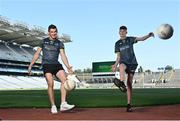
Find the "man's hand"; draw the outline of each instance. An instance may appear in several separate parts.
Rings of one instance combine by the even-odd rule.
[[[69,74],[73,74],[74,72],[72,68],[72,66],[71,66],[67,67],[67,69]]]
[[[116,66],[115,64],[111,66],[113,72],[115,72],[117,67]]]
[[[148,35],[150,36],[148,37],[154,37],[154,33],[152,32],[151,31]]]

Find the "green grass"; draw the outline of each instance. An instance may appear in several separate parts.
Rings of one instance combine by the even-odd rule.
[[[75,104],[78,107],[84,108],[85,107],[91,108],[96,107],[117,107],[122,106],[122,107],[126,106],[126,94],[122,93],[117,89],[81,89],[70,92],[67,98],[68,102]],[[32,107],[39,108],[46,108],[50,106],[48,98],[47,91],[45,90],[17,90],[15,91],[0,91],[0,108],[28,108]],[[179,91],[180,93],[180,88],[177,89],[173,88],[167,88],[165,89],[133,89],[133,96],[132,103],[133,101],[133,106],[146,106],[159,105],[180,104],[180,98]],[[60,95],[59,90],[55,90],[55,97],[57,106],[59,106],[60,102]]]

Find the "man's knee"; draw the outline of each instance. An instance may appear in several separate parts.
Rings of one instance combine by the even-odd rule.
[[[132,88],[132,82],[128,81],[127,82],[127,86],[128,88]]]
[[[128,77],[127,84],[128,88],[132,88],[132,84],[133,76],[135,76],[131,73],[128,73]]]
[[[59,71],[56,75],[56,77],[62,82],[60,83],[64,83],[67,79],[66,75],[64,71]]]
[[[50,88],[54,86],[53,82],[47,82],[48,87]]]

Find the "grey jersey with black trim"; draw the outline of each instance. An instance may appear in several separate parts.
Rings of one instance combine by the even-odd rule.
[[[115,53],[118,52],[120,52],[120,63],[130,64],[137,65],[138,65],[135,54],[134,53],[133,44],[136,43],[137,43],[136,37],[127,37],[123,40],[121,40],[121,39],[116,42],[115,45]]]
[[[39,44],[39,47],[42,48],[42,64],[59,64],[58,58],[59,58],[60,49],[64,49],[64,44],[60,41],[58,39],[54,40],[50,40],[49,38],[47,38],[43,39]]]

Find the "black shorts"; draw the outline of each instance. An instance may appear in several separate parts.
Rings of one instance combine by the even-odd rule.
[[[126,70],[125,71],[127,74],[130,73],[134,75],[136,69],[138,65],[136,64],[130,64],[122,63],[126,65]]]
[[[62,66],[62,64],[43,64],[43,69],[44,75],[47,73],[51,73],[52,75],[56,75],[59,70],[64,70]]]

